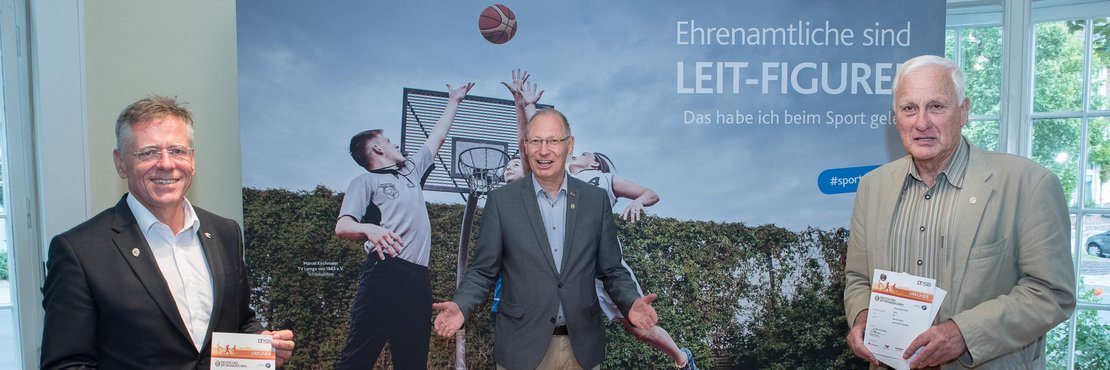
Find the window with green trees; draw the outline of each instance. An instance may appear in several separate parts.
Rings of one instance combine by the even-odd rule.
[[[1031,128],[1031,159],[1049,168],[1060,178],[1072,215],[1073,250],[1077,260],[1077,308],[1072,318],[1051,331],[1048,336],[1048,368],[1053,369],[1110,369],[1110,304],[1104,303],[1102,293],[1110,287],[1110,87],[1107,82],[1110,75],[1110,20],[1105,14],[1061,17],[1058,9],[1051,9],[1052,19],[1037,19],[1049,12],[1034,4],[1033,85],[1031,121],[1019,123]],[[969,122],[963,133],[976,145],[989,150],[999,150],[1001,115],[1000,104],[1006,97],[1002,87],[1003,56],[1002,43],[1004,31],[1000,24],[950,25],[946,35],[946,56],[958,62],[967,75],[967,94],[972,103]]]

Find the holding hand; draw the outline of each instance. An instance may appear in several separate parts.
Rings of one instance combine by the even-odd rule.
[[[931,327],[912,341],[904,354],[904,359],[908,359],[920,348],[920,352],[910,367],[917,368],[936,367],[954,360],[967,350],[966,343],[958,326],[953,320],[948,320]]]
[[[271,335],[272,339],[271,343],[276,355],[276,365],[280,366],[287,362],[290,357],[295,346],[295,342],[293,341],[294,333],[290,330],[280,330],[278,331],[263,331],[259,334],[266,335]]]
[[[864,343],[864,333],[866,329],[867,315],[867,310],[863,310],[858,314],[854,323],[846,339],[854,354],[858,357],[874,365],[879,365],[880,363],[874,356]]]

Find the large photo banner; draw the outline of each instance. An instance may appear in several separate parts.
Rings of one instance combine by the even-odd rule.
[[[428,268],[432,302],[452,299],[461,245],[478,235],[484,200],[470,197],[466,176],[480,166],[490,187],[503,185],[520,151],[516,102],[522,99],[565,113],[575,139],[570,173],[607,189],[614,197],[623,254],[645,292],[658,294],[659,322],[677,347],[688,348],[702,368],[841,368],[859,366],[842,340],[847,329],[842,310],[842,259],[856,181],[873,167],[904,155],[891,116],[891,88],[898,64],[918,54],[944,54],[944,1],[721,1],[501,2],[406,2],[237,0],[238,48],[246,244],[256,310],[268,323],[296,330],[298,349],[290,368],[333,368],[354,336],[352,313],[363,307],[405,306],[408,299],[355,302],[361,286],[376,284],[363,275],[370,257],[359,240],[342,232],[343,213],[354,222],[392,227],[402,240],[431,238],[428,248],[412,247],[403,258]],[[456,356],[456,339],[430,335],[427,368],[493,368],[493,317],[488,302],[468,320],[463,356]],[[613,320],[607,324],[605,368],[668,368],[674,357],[638,340]],[[350,155],[353,136],[377,128],[407,161],[386,175]],[[392,368],[410,351],[392,336],[373,367]],[[424,153],[442,118],[451,123],[444,144]],[[425,211],[431,226],[398,225],[394,219]],[[412,188],[427,202],[403,203]],[[467,216],[469,199],[478,207],[472,224]],[[382,182],[376,176],[393,176],[401,182]]]

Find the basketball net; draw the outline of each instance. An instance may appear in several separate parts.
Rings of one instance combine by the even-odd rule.
[[[504,181],[504,169],[509,159],[507,154],[499,149],[488,147],[474,147],[459,153],[458,164],[459,171],[465,179],[471,194],[480,195],[488,192],[494,189]]]

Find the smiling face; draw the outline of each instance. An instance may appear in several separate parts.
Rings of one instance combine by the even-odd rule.
[[[573,150],[574,138],[570,136],[560,115],[554,112],[540,111],[527,126],[526,141],[541,140],[538,145],[529,144],[525,146],[531,172],[535,174],[537,180],[542,184],[552,184],[557,185],[561,183],[566,171],[565,167],[569,153]],[[562,142],[548,145],[547,140],[558,140],[566,138]]]
[[[966,97],[961,101],[957,96],[956,88],[949,71],[937,65],[925,65],[904,75],[895,90],[894,110],[898,130],[905,149],[911,156],[919,171],[934,174],[945,167],[954,154],[961,140],[961,131],[967,121],[970,102]]]
[[[170,115],[140,122],[131,126],[131,135],[124,141],[121,149],[114,150],[113,155],[118,175],[128,183],[128,190],[139,202],[156,215],[179,210],[191,183],[191,179],[195,172],[194,158],[191,152],[180,158],[173,158],[165,148],[179,147],[192,148],[192,136],[187,124],[178,117]],[[141,160],[134,153],[152,149],[160,152],[153,158]]]

